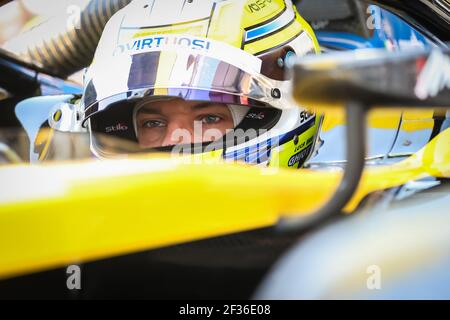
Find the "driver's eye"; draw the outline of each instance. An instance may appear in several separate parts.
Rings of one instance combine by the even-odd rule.
[[[213,115],[208,115],[203,117],[202,116],[201,122],[205,124],[214,124],[220,122],[222,120],[221,117]]]
[[[156,120],[148,120],[144,122],[143,121],[142,127],[146,128],[150,128],[163,127],[166,125],[164,121]]]

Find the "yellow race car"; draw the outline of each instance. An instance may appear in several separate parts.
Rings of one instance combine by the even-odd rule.
[[[135,7],[150,9],[141,1],[90,1],[81,15],[81,32],[53,34],[33,44],[33,36],[43,33],[40,25],[8,44],[9,51],[28,41],[25,52],[0,51],[0,219],[0,298],[19,298],[93,299],[98,298],[280,299],[373,298],[450,298],[450,292],[434,286],[431,280],[415,284],[416,296],[407,296],[409,286],[401,284],[402,275],[429,265],[445,266],[450,237],[448,219],[450,163],[450,88],[449,83],[450,61],[446,41],[449,17],[438,5],[425,1],[411,1],[407,5],[397,1],[336,1],[326,15],[314,1],[303,1],[290,11],[291,1],[206,1],[197,11],[183,5],[186,16],[208,14],[209,18],[165,25],[156,17],[146,28],[133,27]],[[232,76],[220,78],[222,86],[210,86],[214,99],[252,108],[243,121],[259,121],[297,117],[291,128],[272,126],[284,131],[275,137],[261,135],[237,148],[212,148],[175,156],[163,148],[141,149],[129,137],[132,122],[102,122],[95,117],[112,110],[123,103],[137,103],[133,110],[149,95],[171,95],[194,101],[201,100],[203,79],[189,78],[189,92],[173,77],[175,68],[158,68],[156,79],[149,80],[139,57],[159,55],[156,63],[171,61],[174,50],[190,68],[217,76],[216,55],[227,53],[221,62]],[[121,45],[111,48],[114,53],[106,60],[97,52],[81,87],[64,79],[72,72],[89,64],[104,26],[113,30],[115,22],[120,22]],[[244,34],[231,40],[232,29],[220,35],[231,39],[224,46],[211,37],[196,34],[234,18],[232,5],[243,5]],[[288,89],[268,76],[249,72],[255,59],[283,64],[294,80]],[[260,49],[267,45],[280,49],[276,32],[282,30],[294,35],[281,61]],[[384,284],[393,289],[383,296],[376,284],[369,285],[377,265],[382,271]],[[364,16],[385,27],[371,31],[366,22],[349,29]],[[182,50],[207,50],[212,50],[193,62]],[[74,59],[74,44],[86,43],[86,52]],[[120,85],[111,85],[126,71],[126,98]],[[392,221],[388,213],[400,206],[402,218]],[[171,31],[164,39],[155,37],[152,28]],[[280,101],[295,103],[304,107],[284,110]],[[232,91],[237,86],[223,84],[230,80],[239,81],[240,96]],[[383,219],[353,222],[383,212]],[[408,218],[408,210],[419,211],[417,219]],[[426,7],[421,14],[410,10],[415,6]],[[337,224],[343,232],[326,232]],[[428,221],[429,210],[440,217]],[[392,240],[374,244],[385,235]],[[346,259],[342,252],[351,252],[353,259]],[[237,50],[249,53],[241,60]],[[98,74],[111,67],[115,72]],[[281,263],[275,263],[291,248]],[[128,76],[137,65],[135,77]],[[300,58],[289,59],[292,52]],[[355,238],[346,238],[355,230]],[[374,250],[369,259],[366,250]],[[403,48],[415,45],[414,51]],[[406,227],[413,221],[415,228]]]

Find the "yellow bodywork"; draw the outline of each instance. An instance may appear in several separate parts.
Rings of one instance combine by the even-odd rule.
[[[160,155],[123,160],[52,163],[37,166],[23,165],[1,167],[0,208],[0,278],[5,278],[83,261],[83,262],[191,241],[275,225],[280,217],[289,214],[308,215],[320,207],[332,195],[340,180],[342,173],[338,171],[293,170],[272,168],[262,168],[240,164],[206,163],[187,163],[186,159],[182,160]],[[450,178],[450,128],[441,133],[419,152],[405,160],[394,165],[367,168],[357,192],[346,208],[346,212],[352,212],[366,195],[374,191],[398,186],[410,181],[429,176]]]

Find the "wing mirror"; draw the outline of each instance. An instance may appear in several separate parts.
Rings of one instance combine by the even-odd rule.
[[[324,106],[330,108],[345,105],[347,128],[346,135],[347,147],[347,163],[341,183],[332,198],[316,213],[305,217],[281,218],[278,227],[284,231],[293,231],[314,226],[340,213],[345,206],[351,199],[357,188],[364,168],[366,149],[366,112],[374,107],[398,108],[400,106],[415,108],[450,108],[450,52],[437,48],[432,50],[417,52],[400,52],[394,53],[383,50],[366,50],[326,54],[305,58],[294,66],[294,97],[300,105],[311,107]]]

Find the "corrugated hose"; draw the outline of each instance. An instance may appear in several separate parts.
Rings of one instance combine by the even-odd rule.
[[[91,63],[98,43],[104,28],[111,16],[133,0],[91,0],[85,7],[74,13],[64,13],[60,16],[50,18],[33,28],[8,41],[4,46],[5,49],[17,55],[26,60],[31,61],[39,65],[52,74],[65,78],[87,66]]]

